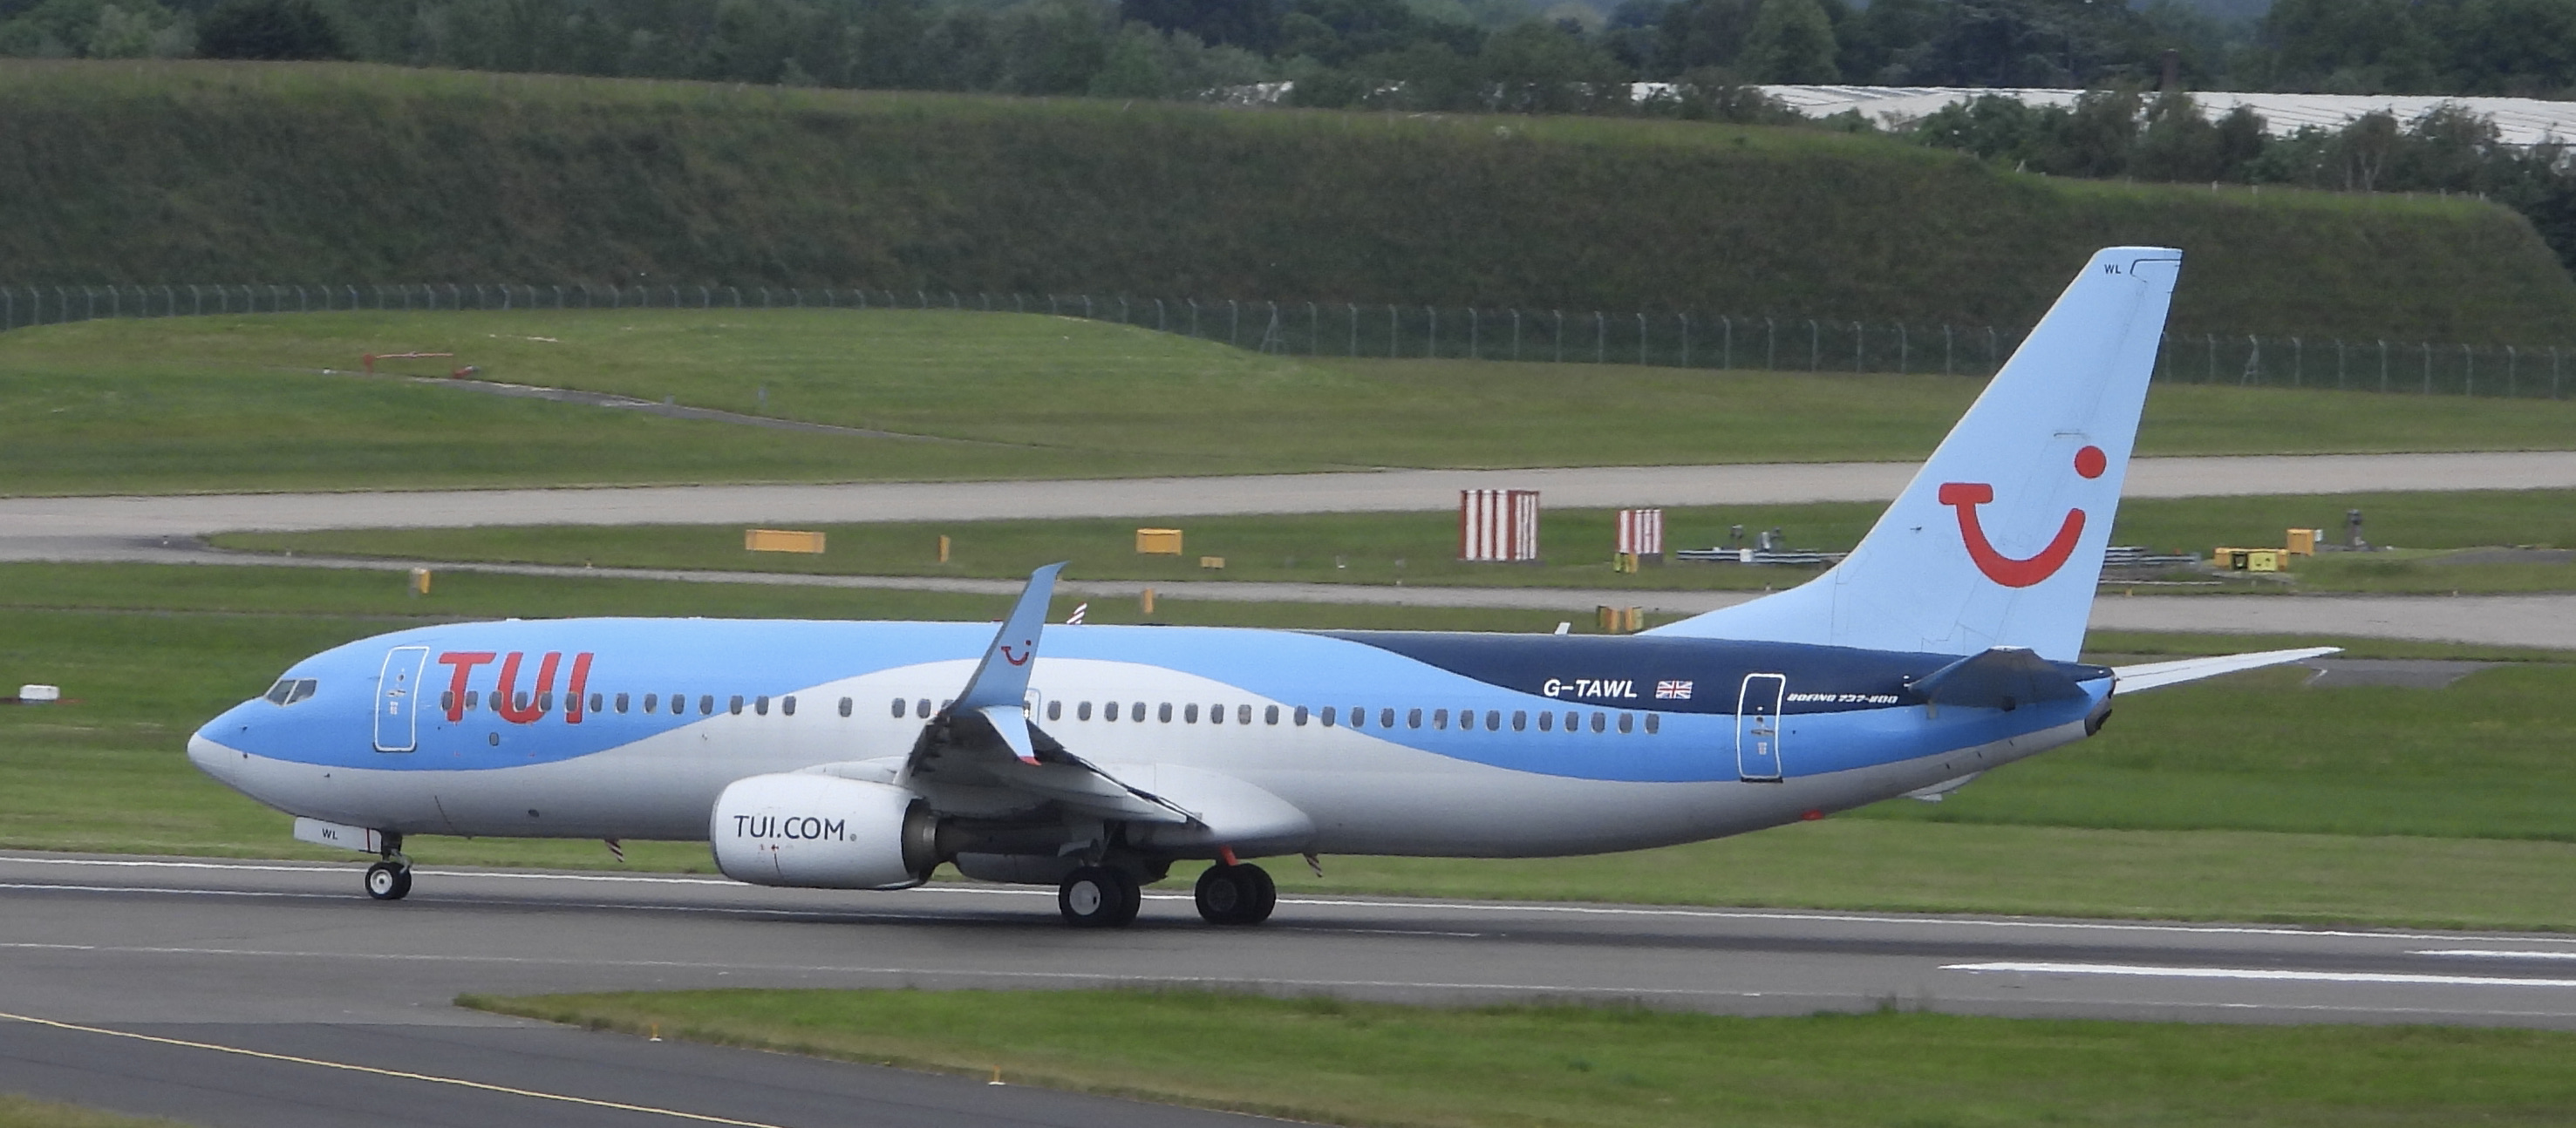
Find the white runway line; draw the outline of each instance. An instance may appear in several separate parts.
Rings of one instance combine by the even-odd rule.
[[[1455,912],[1506,916],[1519,915],[1926,926],[1984,929],[2424,941],[2462,941],[2464,934],[2266,926],[2122,921],[2091,921],[2001,917],[1912,916],[1821,911],[1704,909],[1679,907],[1415,900],[1389,895],[1381,898],[1281,896],[1280,906]],[[422,877],[711,886],[757,892],[762,888],[718,878],[645,875],[414,869]],[[0,865],[23,864],[355,874],[353,866],[326,864],[295,865],[149,859],[101,859],[0,856]],[[896,893],[875,893],[871,897],[939,895],[978,897],[1054,897],[1054,890],[1044,888],[939,884]],[[2576,955],[2576,936],[2515,936],[2494,942],[2566,946]],[[1148,900],[1189,901],[1190,893],[1145,893]],[[724,911],[798,912],[745,906]],[[637,905],[617,908],[678,908],[683,906]],[[846,912],[870,911],[855,903]],[[181,894],[191,890],[151,890]]]
[[[2576,952],[2564,951],[2523,951],[2464,949],[2426,950],[2410,951],[2409,955],[2451,957],[2544,960],[2576,960]]]
[[[2546,988],[2576,988],[2576,979],[2555,979],[2362,972],[2336,972],[2271,969],[2056,963],[1996,962],[1944,965],[1941,970],[2043,974],[2227,980],[2246,980],[2359,984],[2458,986],[2500,986]]]

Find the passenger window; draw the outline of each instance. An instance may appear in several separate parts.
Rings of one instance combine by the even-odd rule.
[[[1322,707],[1320,718],[1323,727],[1334,727],[1336,723],[1337,712],[1335,707]]]
[[[1104,703],[1103,710],[1104,720],[1113,722],[1119,720],[1122,710],[1121,703],[1114,701]]]
[[[1165,702],[1160,705],[1158,712],[1159,720],[1164,723],[1170,723],[1173,718],[1173,709],[1171,703]]]
[[[1512,715],[1512,727],[1514,731],[1525,731],[1527,726],[1527,712],[1516,710]]]
[[[1624,734],[1633,733],[1634,719],[1632,714],[1623,712],[1618,717],[1618,731]]]
[[[1476,717],[1473,710],[1460,710],[1457,715],[1457,727],[1463,731],[1473,731],[1476,727]]]
[[[1592,714],[1591,723],[1592,731],[1596,733],[1604,732],[1606,728],[1606,714],[1597,711]]]
[[[538,696],[538,709],[541,713],[550,712],[554,709],[554,694],[551,690],[542,692]]]
[[[916,717],[922,719],[927,719],[931,714],[931,705],[928,699],[918,699],[916,703]]]
[[[1393,728],[1395,723],[1395,711],[1390,707],[1385,707],[1380,709],[1379,722],[1379,728]]]
[[[455,708],[455,695],[452,690],[442,692],[440,703],[441,710],[452,712]]]
[[[469,689],[466,693],[465,700],[465,707],[467,711],[473,711],[478,708],[480,698],[479,691]]]
[[[1432,713],[1432,721],[1434,729],[1445,730],[1448,726],[1448,711],[1444,709],[1435,709]]]
[[[1226,710],[1222,704],[1211,704],[1208,709],[1208,719],[1211,724],[1225,724]]]
[[[1564,728],[1566,732],[1571,733],[1579,731],[1581,722],[1580,713],[1573,711],[1567,711],[1564,715]]]
[[[701,695],[698,704],[698,710],[701,715],[712,715],[715,708],[715,698],[711,695]]]
[[[729,700],[728,708],[731,715],[740,715],[743,711],[745,702],[743,695],[732,695]]]
[[[846,718],[851,716],[853,712],[854,702],[851,697],[844,697],[839,700],[838,709],[839,715]]]
[[[1195,702],[1185,705],[1184,716],[1185,723],[1196,724],[1199,718],[1199,707]]]
[[[892,717],[899,719],[905,717],[907,710],[906,702],[899,698],[892,701]]]
[[[1306,706],[1299,706],[1294,709],[1293,723],[1297,726],[1303,726],[1308,723],[1309,711]]]
[[[1050,700],[1047,705],[1046,716],[1049,721],[1056,721],[1061,719],[1062,713],[1062,701]]]
[[[1276,726],[1280,721],[1281,709],[1276,705],[1267,705],[1264,710],[1265,724]]]
[[[522,691],[514,694],[514,707],[521,712],[527,711],[530,703],[529,693]]]
[[[647,693],[642,700],[642,707],[644,712],[648,714],[656,712],[658,699],[657,694]],[[469,708],[471,703],[471,694],[469,694]]]
[[[603,711],[604,696],[599,693],[591,693],[588,708],[589,713],[597,714]]]
[[[1485,716],[1485,728],[1489,731],[1500,731],[1501,725],[1501,713],[1497,710],[1489,710]]]
[[[796,698],[791,695],[783,698],[781,702],[782,715],[794,716],[796,707]]]
[[[1649,713],[1644,718],[1645,732],[1650,735],[1658,734],[1660,729],[1659,720],[1659,714]]]
[[[1353,707],[1349,714],[1349,725],[1354,728],[1365,728],[1367,721],[1367,711],[1365,707]]]
[[[1093,711],[1092,703],[1085,701],[1077,704],[1076,715],[1078,720],[1087,721],[1091,719]]]
[[[756,714],[764,716],[768,714],[769,704],[769,698],[765,695],[760,695],[755,698],[754,709]],[[736,712],[739,713],[739,698],[736,698]]]
[[[1542,710],[1537,716],[1538,727],[1541,732],[1553,732],[1554,713]]]
[[[1252,707],[1248,704],[1238,706],[1236,723],[1247,726],[1252,723]],[[1273,720],[1275,721],[1275,714]]]
[[[624,714],[630,712],[630,694],[622,692],[614,695],[614,708],[617,713]]]
[[[1423,711],[1419,708],[1413,708],[1408,711],[1407,718],[1407,727],[1417,729],[1423,726]]]

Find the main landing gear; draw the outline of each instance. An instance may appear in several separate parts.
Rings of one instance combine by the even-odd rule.
[[[1133,923],[1141,905],[1141,887],[1125,870],[1110,866],[1082,866],[1066,876],[1059,887],[1059,909],[1068,924],[1084,928],[1117,928]]]
[[[370,866],[366,872],[364,887],[369,897],[382,901],[400,900],[407,896],[412,887],[412,873],[410,860],[401,852],[399,836],[387,834],[384,839],[383,860]]]
[[[1245,863],[1211,865],[1199,878],[1195,892],[1196,905],[1203,919],[1215,925],[1256,925],[1268,920],[1276,905],[1276,890],[1274,880],[1259,866]]]
[[[1141,889],[1137,877],[1124,868],[1113,865],[1079,867],[1061,881],[1058,898],[1059,909],[1068,924],[1084,928],[1119,928],[1134,922],[1141,904]],[[1239,863],[1211,865],[1197,880],[1195,899],[1200,914],[1210,924],[1249,926],[1267,921],[1276,906],[1277,896],[1274,880],[1258,865]]]

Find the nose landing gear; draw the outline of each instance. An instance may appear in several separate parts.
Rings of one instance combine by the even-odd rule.
[[[1204,920],[1215,925],[1256,925],[1268,920],[1276,905],[1276,890],[1274,880],[1259,866],[1247,863],[1211,865],[1199,878],[1195,892],[1196,905]]]
[[[371,898],[382,901],[400,900],[407,896],[412,886],[411,862],[401,851],[400,835],[385,834],[382,854],[383,860],[370,866],[365,875],[364,888]]]

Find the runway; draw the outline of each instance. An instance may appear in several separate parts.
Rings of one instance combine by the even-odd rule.
[[[1197,1125],[1241,1120],[882,1070],[559,1030],[452,1007],[455,994],[712,987],[1060,988],[1153,984],[1439,1002],[1582,999],[1750,1015],[1903,1006],[1972,1014],[2246,1022],[2431,1023],[2576,1028],[2576,937],[1815,912],[1289,897],[1261,930],[1204,927],[1182,893],[1155,892],[1131,931],[1078,933],[1056,923],[1051,890],[952,885],[893,894],[766,890],[698,877],[422,869],[410,901],[376,904],[358,894],[355,866],[12,854],[0,857],[0,1012],[93,1028],[81,1030],[0,1020],[0,1088],[218,1124],[673,1124],[677,1113],[765,1125],[977,1123]],[[559,1098],[645,1106],[637,1112]],[[206,1045],[284,1055],[251,1058]],[[139,1033],[199,1047],[117,1037]]]
[[[744,521],[817,523],[1449,510],[1466,488],[1538,489],[1550,508],[1884,502],[1897,494],[1917,469],[1916,463],[1790,463],[1776,464],[1467,470],[1413,470],[1192,478],[277,494],[254,494],[0,499],[0,553],[24,553],[16,542],[146,541],[223,532],[504,525],[724,524]],[[2431,490],[2576,488],[2576,451],[2553,452],[2139,458],[2132,463],[2122,496],[2133,498]]]

